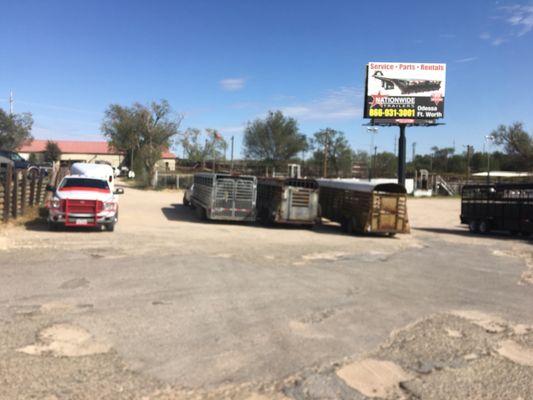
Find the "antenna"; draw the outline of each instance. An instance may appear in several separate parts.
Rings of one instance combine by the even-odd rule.
[[[13,113],[13,102],[14,104],[13,92],[11,89],[10,92],[9,103],[10,115],[14,114]]]

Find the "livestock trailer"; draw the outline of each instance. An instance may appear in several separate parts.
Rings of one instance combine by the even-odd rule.
[[[461,211],[460,219],[462,224],[468,224],[470,232],[476,232],[486,233],[492,230],[499,230],[508,231],[514,234],[519,233],[526,235],[533,233],[533,183],[498,183],[486,185],[465,185],[462,190]]]
[[[198,173],[194,175],[193,190],[191,200],[191,204],[196,210],[201,219],[242,221],[255,221],[256,215],[257,178],[253,176],[239,175],[234,175],[219,173]]]
[[[263,224],[277,223],[307,225],[311,226],[319,222],[320,216],[319,212],[318,195],[319,187],[315,179],[291,178],[261,178],[258,180],[257,199],[257,215]]]
[[[393,183],[375,184],[367,182],[325,179],[318,180],[320,188],[320,204],[322,216],[332,221],[340,223],[344,231],[348,233],[372,233],[385,234],[392,236],[398,233],[410,233],[406,204],[407,196],[405,186]]]

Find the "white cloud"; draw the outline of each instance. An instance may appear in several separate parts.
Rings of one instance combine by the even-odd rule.
[[[330,120],[353,119],[361,116],[363,102],[361,90],[355,87],[342,87],[326,92],[322,97],[300,104],[292,104],[279,108],[286,114],[302,120]]]
[[[454,61],[457,63],[466,63],[475,61],[479,58],[477,57],[467,57],[460,59]]]
[[[244,88],[246,82],[246,78],[227,78],[219,81],[219,83],[222,89],[226,91],[238,91]]]
[[[522,36],[529,32],[533,29],[533,3],[527,5],[517,5],[502,7],[508,14],[506,21],[510,24],[518,29],[517,36]]]

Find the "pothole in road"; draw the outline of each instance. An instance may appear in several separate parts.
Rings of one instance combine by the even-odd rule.
[[[86,330],[78,326],[67,324],[57,324],[46,328],[39,332],[37,343],[17,349],[17,351],[31,355],[36,355],[40,356],[45,355],[73,357],[85,356],[106,353],[110,351],[111,346],[103,341],[97,340]]]

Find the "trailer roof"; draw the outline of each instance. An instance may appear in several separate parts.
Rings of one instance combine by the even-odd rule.
[[[316,179],[320,187],[326,187],[346,190],[350,190],[362,192],[369,192],[378,191],[398,193],[406,193],[405,187],[399,184],[393,183],[376,183],[352,180],[353,179]]]
[[[256,177],[251,175],[243,175],[223,173],[202,172],[198,173],[193,174],[196,176],[211,178],[211,177],[220,178],[237,178],[252,179],[256,180]]]

